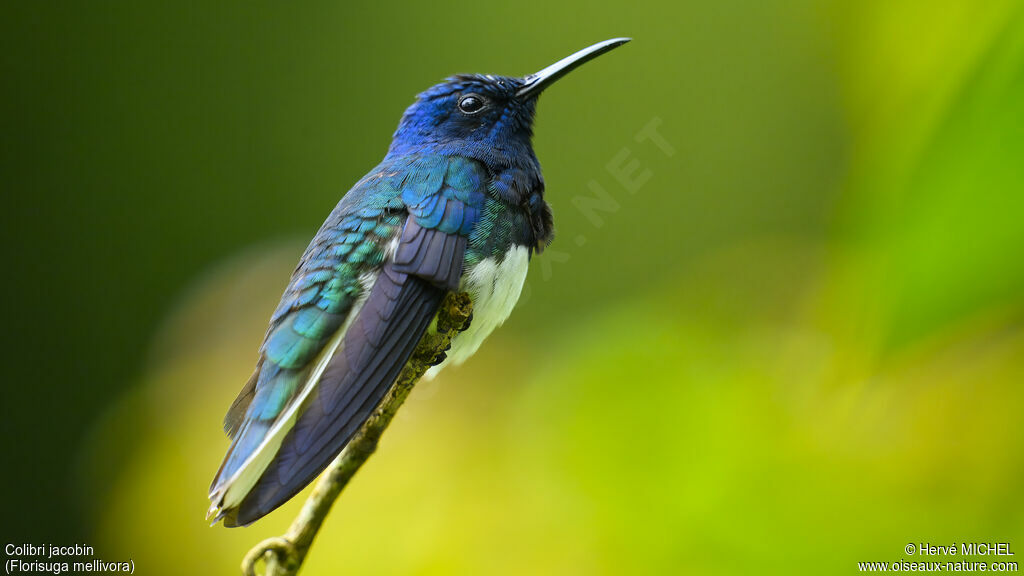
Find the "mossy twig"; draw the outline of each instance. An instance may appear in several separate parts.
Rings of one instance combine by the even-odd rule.
[[[331,507],[354,475],[376,449],[382,434],[417,382],[429,368],[441,360],[453,337],[468,326],[473,311],[469,295],[462,293],[449,293],[443,300],[436,321],[436,329],[430,330],[417,345],[410,359],[389,392],[342,452],[321,476],[299,514],[284,536],[264,540],[248,552],[242,562],[242,571],[247,576],[255,576],[258,560],[264,559],[266,576],[292,576],[298,573]]]

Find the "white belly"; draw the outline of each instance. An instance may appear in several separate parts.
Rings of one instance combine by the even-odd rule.
[[[480,262],[462,277],[460,289],[470,295],[473,303],[473,317],[469,328],[455,336],[445,362],[430,369],[424,376],[429,379],[433,377],[447,364],[460,364],[473,355],[491,332],[505,321],[517,303],[527,274],[529,259],[529,253],[527,247],[514,247],[507,252],[503,259],[488,258]]]

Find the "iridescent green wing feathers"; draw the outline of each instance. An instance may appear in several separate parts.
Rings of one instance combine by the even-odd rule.
[[[341,449],[389,387],[435,312],[443,292],[458,286],[466,243],[484,202],[485,172],[470,160],[432,156],[386,161],[356,185],[335,209],[304,254],[273,318],[263,345],[257,372],[228,414],[225,427],[234,433],[234,442],[210,491],[215,508],[239,505],[238,498],[245,497],[237,522],[245,523],[270,511],[307,483]],[[225,495],[243,468],[252,483],[240,488],[245,494]],[[236,522],[231,511],[224,522]]]

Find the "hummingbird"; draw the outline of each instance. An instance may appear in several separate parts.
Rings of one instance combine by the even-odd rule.
[[[428,331],[444,297],[449,291],[467,292],[474,308],[470,325],[453,338],[445,359],[427,373],[432,377],[443,365],[463,363],[509,315],[518,300],[532,255],[541,253],[553,238],[553,221],[538,160],[531,145],[537,100],[543,90],[578,66],[631,40],[619,37],[594,44],[528,76],[456,75],[420,94],[403,115],[384,159],[344,195],[305,250],[269,323],[254,372],[228,410],[223,426],[232,442],[210,488],[210,517],[229,527],[249,525],[289,500],[330,465],[383,399],[424,334]]]

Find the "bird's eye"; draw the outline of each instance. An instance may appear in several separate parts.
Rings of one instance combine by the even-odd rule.
[[[468,94],[461,97],[458,102],[459,110],[463,113],[469,115],[475,114],[481,111],[485,105],[485,101],[483,97],[475,94]]]

